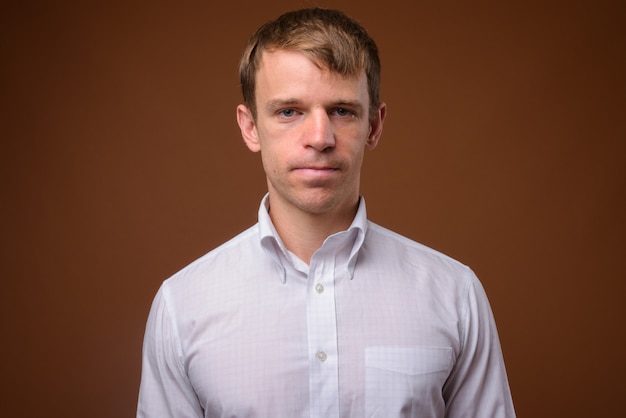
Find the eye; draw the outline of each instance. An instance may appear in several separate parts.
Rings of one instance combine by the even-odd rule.
[[[278,112],[279,116],[286,118],[291,118],[295,116],[296,115],[296,111],[293,109],[283,109],[279,113]]]
[[[333,111],[337,116],[344,117],[352,116],[353,114],[351,111],[345,108],[338,108]]]

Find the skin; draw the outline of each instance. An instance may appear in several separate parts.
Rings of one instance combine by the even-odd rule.
[[[326,237],[347,228],[353,220],[358,204],[361,168],[365,150],[375,148],[379,142],[387,107],[383,102],[370,119],[367,79],[364,71],[355,77],[345,77],[318,66],[298,51],[277,50],[264,53],[256,77],[256,96],[257,114],[256,119],[245,105],[237,106],[237,119],[245,143],[250,150],[261,154],[268,185],[271,219],[286,247],[307,263]]]

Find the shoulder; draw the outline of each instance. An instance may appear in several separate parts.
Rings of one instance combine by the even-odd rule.
[[[178,326],[186,329],[184,325],[193,322],[193,318],[201,316],[230,298],[235,293],[245,288],[245,275],[262,255],[262,250],[259,244],[258,223],[251,227],[192,262],[164,281],[157,292],[157,298]]]
[[[255,257],[260,250],[258,230],[258,224],[255,224],[207,253],[189,264],[164,281],[162,288],[169,293],[183,293],[192,292],[202,286],[207,286],[214,278],[217,282],[221,278],[227,278],[233,275],[233,271],[245,260]]]
[[[469,267],[457,260],[441,252],[384,227],[370,221],[368,221],[368,231],[366,237],[366,245],[369,250],[373,250],[393,259],[397,259],[409,263],[418,260],[421,264],[436,265],[440,267],[457,271],[470,271]]]
[[[487,299],[479,279],[471,268],[450,256],[374,223],[369,223],[363,250],[363,258],[359,253],[359,263],[361,268],[388,288],[391,282],[403,292],[403,296],[411,300],[428,300],[428,306],[433,306],[435,310],[451,313],[457,318],[467,318],[470,301],[475,299],[478,305],[489,308]]]
[[[359,256],[359,262],[362,268],[379,273],[384,277],[394,277],[396,282],[403,283],[405,287],[431,291],[437,290],[441,297],[463,300],[479,280],[470,267],[455,259],[443,253],[382,226],[369,222],[363,249]]]

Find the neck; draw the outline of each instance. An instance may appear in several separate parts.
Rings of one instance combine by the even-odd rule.
[[[345,230],[349,227],[353,220],[358,207],[358,201],[348,209],[335,213],[313,214],[305,212],[293,207],[284,207],[280,205],[272,206],[272,201],[270,195],[270,217],[277,232],[286,248],[309,265],[312,256],[322,245],[325,239],[332,234]]]

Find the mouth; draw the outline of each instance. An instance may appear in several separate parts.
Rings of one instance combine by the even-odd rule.
[[[332,177],[340,172],[339,168],[331,166],[303,166],[301,167],[296,167],[292,170],[297,174],[304,177],[314,179],[326,179]]]
[[[299,170],[318,171],[333,171],[338,170],[338,168],[331,166],[303,166],[301,167],[297,167],[294,169]]]

